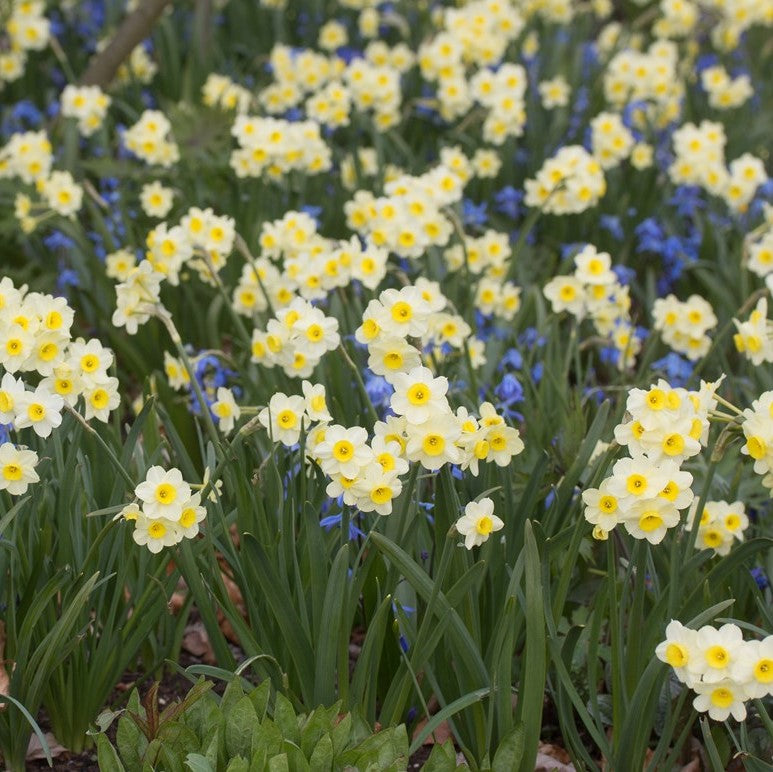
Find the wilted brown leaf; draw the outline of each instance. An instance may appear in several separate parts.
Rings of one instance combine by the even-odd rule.
[[[202,621],[198,621],[190,624],[186,627],[182,643],[182,647],[192,655],[199,658],[206,664],[215,664],[216,658]]]

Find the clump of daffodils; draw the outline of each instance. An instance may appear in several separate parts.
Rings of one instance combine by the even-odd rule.
[[[672,293],[664,298],[657,298],[653,305],[653,326],[660,334],[666,344],[692,361],[697,361],[707,353],[711,344],[711,340],[707,333],[717,326],[717,318],[709,302],[699,295],[692,295],[685,301],[680,301]]]
[[[573,274],[556,276],[545,285],[543,292],[556,314],[566,310],[579,321],[588,318],[592,321],[597,333],[607,339],[617,353],[617,366],[622,369],[632,366],[641,347],[641,342],[635,335],[629,313],[630,303],[628,288],[620,284],[612,268],[610,254],[599,251],[592,245],[587,245],[574,256],[575,270]]]
[[[753,90],[749,76],[744,74],[732,79],[723,66],[717,65],[703,70],[701,74],[701,85],[708,95],[709,99],[709,105],[714,108],[722,110],[730,109],[739,106],[748,100],[753,95]]]
[[[199,532],[199,524],[206,515],[206,509],[201,504],[201,492],[192,493],[191,485],[183,480],[182,474],[179,469],[174,468],[167,470],[160,466],[152,466],[147,472],[145,480],[136,487],[134,492],[137,500],[124,507],[118,516],[134,522],[133,540],[138,544],[146,546],[152,554],[159,553],[163,547],[173,546],[186,538],[194,538]]]
[[[741,450],[742,454],[750,457],[754,462],[754,471],[762,477],[761,483],[773,493],[773,391],[765,391],[757,400],[753,401],[751,407],[745,409],[741,415],[742,421],[741,427],[746,441]]]
[[[166,168],[170,167],[179,160],[179,149],[171,134],[171,123],[162,111],[155,110],[144,110],[138,121],[126,130],[123,139],[124,146],[142,160],[150,164],[159,165]]]
[[[747,320],[743,321],[733,320],[736,327],[736,332],[733,338],[736,349],[750,360],[753,365],[758,366],[767,362],[773,362],[773,322],[767,316],[767,298],[763,297],[757,303],[755,307],[751,312]]]
[[[0,35],[0,92],[6,83],[15,81],[24,73],[29,52],[42,50],[48,45],[50,38],[50,21],[44,16],[45,4],[42,0],[10,0],[10,15],[5,22],[5,28]]]
[[[65,406],[76,407],[82,399],[84,420],[96,419],[105,422],[120,402],[117,378],[107,375],[114,355],[97,340],[73,339],[70,332],[74,314],[64,298],[27,291],[26,285],[17,289],[9,278],[5,277],[0,280],[0,367],[3,373],[0,379],[0,425],[6,425],[18,433],[30,428],[37,436],[46,439],[61,423]],[[2,445],[0,472],[0,487],[15,495],[25,492],[28,484],[38,480],[33,470],[38,458],[33,451],[16,450],[11,442]]]
[[[325,353],[338,347],[340,340],[338,329],[338,319],[326,316],[322,310],[313,306],[303,298],[296,298],[285,308],[278,310],[275,318],[269,320],[265,331],[257,329],[253,331],[251,360],[267,367],[280,366],[289,377],[305,378],[310,375]]]
[[[600,163],[580,145],[568,145],[559,149],[555,156],[546,160],[534,179],[525,180],[525,202],[528,206],[540,208],[544,212],[558,215],[580,213],[596,205],[606,191],[606,183]]]
[[[111,98],[97,86],[76,86],[69,83],[63,91],[61,97],[61,109],[64,116],[78,120],[78,131],[85,136],[90,136],[102,126],[104,120],[111,102]]]
[[[728,554],[735,541],[744,541],[744,531],[748,528],[749,520],[742,502],[707,501],[699,517],[696,547],[700,549],[712,549],[717,555],[724,556]],[[696,498],[687,517],[686,530],[691,530],[697,511],[698,502]]]
[[[24,183],[31,184],[48,176],[53,163],[53,151],[51,143],[45,131],[40,131],[17,132],[11,135],[8,141],[0,150],[0,178],[6,178],[19,177]]]
[[[209,107],[218,107],[225,110],[233,110],[240,114],[246,113],[252,100],[252,95],[247,89],[225,76],[210,72],[202,89],[202,102]]]
[[[618,460],[609,476],[596,488],[586,489],[582,495],[585,519],[594,526],[594,536],[604,539],[609,531],[621,523],[632,536],[656,544],[662,541],[667,531],[680,523],[680,512],[690,507],[694,498],[691,488],[693,476],[680,468],[682,462],[698,454],[708,441],[709,413],[717,404],[714,393],[718,384],[702,384],[700,391],[690,392],[681,388],[674,389],[663,379],[649,389],[631,389],[626,404],[626,418],[614,430],[615,441],[620,445],[627,447],[631,457]]]
[[[314,121],[291,122],[278,118],[238,115],[231,131],[240,146],[231,153],[230,165],[238,178],[267,176],[278,181],[294,169],[307,174],[317,174],[328,171],[332,166],[331,149],[321,136],[320,125]]]
[[[486,542],[492,533],[500,530],[504,527],[504,523],[500,518],[493,514],[494,504],[492,499],[486,497],[476,502],[470,502],[465,506],[464,515],[456,521],[455,527],[458,533],[464,537],[464,547],[469,550]]]
[[[717,628],[707,625],[697,630],[688,628],[673,619],[666,628],[666,639],[658,645],[655,652],[658,659],[670,665],[677,679],[697,693],[692,705],[698,712],[707,712],[713,720],[726,721],[730,715],[739,722],[746,718],[746,701],[773,695],[773,635],[760,640],[744,641],[740,626],[729,623]]]

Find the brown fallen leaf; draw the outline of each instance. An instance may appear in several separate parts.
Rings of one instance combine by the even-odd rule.
[[[543,752],[538,752],[535,762],[535,772],[575,772],[575,768],[573,764],[569,763],[565,763],[554,757]]]
[[[30,740],[27,751],[26,760],[41,760],[46,758],[46,756],[39,738],[36,734],[33,734]],[[48,732],[44,734],[52,759],[67,752],[66,748],[59,744],[53,734]]]
[[[4,658],[5,632],[4,622],[0,619],[0,694],[6,695],[9,694],[10,684],[10,678],[6,666]],[[4,710],[6,706],[5,702],[0,703],[0,711]]]
[[[444,720],[424,741],[423,745],[441,744],[452,737],[452,733],[449,724]],[[427,723],[427,719],[422,719],[417,725],[413,734],[412,739],[415,739]]]
[[[216,658],[202,621],[198,621],[188,625],[185,629],[182,646],[187,651],[194,656],[199,658],[206,664],[215,664]]]

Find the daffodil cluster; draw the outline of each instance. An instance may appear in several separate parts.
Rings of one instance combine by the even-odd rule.
[[[731,716],[739,722],[746,718],[746,701],[773,695],[773,635],[757,640],[744,640],[741,628],[729,622],[718,628],[708,625],[696,630],[686,627],[673,619],[666,628],[666,639],[658,645],[655,652],[658,659],[670,665],[677,679],[697,694],[692,705],[698,712],[707,712],[713,720],[724,721]]]
[[[746,152],[725,166],[725,152],[726,136],[722,124],[704,120],[698,125],[689,122],[682,125],[673,134],[675,158],[668,170],[671,180],[676,184],[700,185],[710,193],[723,199],[731,210],[744,213],[759,186],[768,179],[762,160]]]
[[[5,372],[0,383],[0,424],[12,424],[17,431],[29,427],[39,436],[45,438],[61,423],[64,405],[76,406],[79,397],[83,397],[85,419],[95,418],[106,423],[110,412],[119,404],[118,381],[107,373],[113,362],[113,354],[97,340],[72,339],[70,331],[75,313],[65,299],[28,291],[26,286],[16,289],[10,279],[4,277],[0,282],[0,364]]]
[[[455,526],[458,533],[464,537],[464,547],[469,550],[486,542],[492,533],[500,530],[504,527],[504,523],[500,518],[493,514],[494,504],[492,499],[485,497],[478,501],[470,502],[465,506],[464,515],[456,521]]]
[[[524,201],[528,206],[540,208],[544,212],[558,215],[580,213],[596,205],[606,191],[606,182],[600,163],[594,158],[580,145],[567,145],[560,148],[554,156],[545,161],[535,177],[524,182],[525,196]]]
[[[677,352],[682,353],[692,361],[697,361],[709,351],[711,340],[707,333],[717,325],[717,318],[709,302],[700,295],[692,295],[685,301],[681,301],[671,293],[663,298],[657,298],[654,302],[652,312],[654,329],[660,332],[663,341]]]
[[[5,28],[0,34],[0,92],[6,84],[15,81],[24,74],[29,52],[43,50],[50,41],[50,23],[44,14],[45,4],[44,0],[10,0],[10,17],[3,19]]]
[[[184,481],[180,470],[175,468],[167,470],[157,465],[148,469],[145,480],[135,487],[136,500],[123,508],[117,517],[134,522],[133,538],[136,544],[146,546],[150,552],[156,554],[164,548],[177,544],[185,538],[194,539],[199,532],[199,525],[206,515],[206,509],[201,503],[201,492],[192,493],[190,484]]]
[[[267,367],[280,366],[289,377],[308,378],[325,353],[338,347],[340,340],[338,319],[326,316],[322,310],[313,306],[303,298],[296,297],[289,305],[277,311],[275,318],[269,320],[265,331],[257,329],[253,330],[252,339],[252,360]]]
[[[747,357],[753,365],[758,366],[767,362],[773,362],[773,320],[767,319],[767,298],[763,297],[759,300],[746,321],[733,320],[736,328],[733,338],[736,349]]]
[[[748,528],[749,522],[743,502],[706,501],[698,520],[698,529],[696,547],[700,549],[712,549],[717,555],[724,556],[728,554],[734,542],[744,540],[744,531]],[[697,512],[698,500],[695,499],[687,516],[686,530],[691,531]]]
[[[543,292],[556,314],[565,311],[571,313],[579,322],[588,317],[592,322],[597,333],[607,339],[617,353],[617,365],[621,370],[632,366],[641,347],[639,339],[635,336],[629,313],[630,299],[627,287],[620,284],[612,268],[610,254],[599,251],[592,245],[586,245],[574,256],[575,270],[573,274],[556,276],[545,285]]]
[[[230,165],[238,178],[267,176],[277,181],[294,169],[307,174],[317,174],[328,171],[332,166],[330,147],[321,137],[320,124],[314,121],[290,122],[286,120],[272,117],[258,117],[244,114],[237,117],[231,131],[240,146],[231,153]]]
[[[85,136],[90,136],[101,127],[106,116],[112,99],[97,86],[75,86],[69,83],[63,91],[61,97],[61,105],[62,115],[69,118],[75,118],[78,122],[78,131]]]
[[[209,107],[219,107],[225,110],[234,110],[240,114],[248,112],[252,99],[250,91],[228,77],[214,73],[210,73],[202,88],[202,102]]]
[[[649,389],[631,389],[626,404],[626,419],[613,430],[616,442],[629,450],[630,457],[617,460],[610,476],[604,479],[598,489],[586,489],[582,495],[585,519],[594,526],[594,535],[603,539],[611,529],[621,523],[632,536],[656,544],[662,541],[668,529],[677,526],[681,518],[680,513],[693,503],[692,474],[680,469],[682,462],[698,454],[708,441],[709,411],[716,406],[715,391],[718,384],[702,383],[700,391],[692,392],[679,388],[675,389],[662,379]]]
[[[754,462],[754,471],[762,477],[761,483],[773,493],[773,391],[765,391],[758,399],[753,401],[751,407],[743,410],[741,427],[746,441],[740,452],[750,457]]]
[[[147,163],[168,168],[175,164],[179,159],[179,149],[171,134],[171,123],[165,114],[158,110],[144,110],[138,121],[126,130],[123,136],[123,145],[139,158]]]

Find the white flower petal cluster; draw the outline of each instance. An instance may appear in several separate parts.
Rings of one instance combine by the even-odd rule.
[[[173,166],[179,159],[179,149],[171,134],[171,123],[165,114],[158,110],[145,110],[137,122],[127,129],[123,137],[123,145],[139,158],[147,163],[167,168]]]
[[[762,476],[762,484],[771,491],[773,497],[773,391],[765,391],[757,400],[753,401],[751,407],[744,410],[742,414],[743,421],[742,430],[746,441],[740,452],[754,460],[754,470],[757,474]]]
[[[249,90],[238,84],[228,77],[215,73],[210,73],[202,88],[202,102],[209,107],[218,107],[225,110],[233,110],[240,114],[246,113],[252,101],[252,95]]]
[[[176,545],[185,538],[195,538],[199,532],[199,523],[206,517],[206,509],[201,504],[201,492],[192,493],[190,484],[184,481],[179,469],[174,468],[167,470],[157,465],[148,469],[145,480],[136,487],[134,493],[138,500],[126,505],[117,517],[134,522],[133,539],[138,545],[147,546],[150,552],[156,554],[166,547]]]
[[[545,285],[542,292],[550,302],[555,314],[566,310],[579,320],[590,318],[597,333],[608,340],[618,353],[617,366],[621,369],[631,367],[641,348],[641,342],[635,335],[629,311],[631,302],[628,287],[621,285],[612,269],[611,256],[607,253],[599,251],[590,243],[574,256],[575,270],[573,274],[556,276]]]
[[[685,301],[681,301],[672,293],[665,297],[655,299],[652,310],[654,329],[660,332],[663,341],[676,351],[683,354],[692,361],[697,361],[707,353],[711,345],[711,339],[707,333],[715,328],[718,321],[711,304],[700,295],[692,295]]]
[[[492,533],[500,530],[504,527],[504,523],[500,518],[493,514],[494,504],[492,499],[485,497],[476,502],[470,502],[465,506],[464,515],[456,521],[455,526],[458,533],[464,537],[464,547],[469,550],[486,542]]]
[[[277,311],[275,317],[269,320],[265,331],[257,329],[253,330],[252,343],[252,361],[262,364],[267,367],[280,366],[289,377],[298,378],[308,378],[325,353],[338,347],[340,343],[339,325],[337,318],[326,316],[321,309],[311,305],[307,300],[297,297],[287,306]]]
[[[69,118],[75,118],[78,122],[78,131],[85,136],[90,136],[101,127],[107,114],[112,99],[97,86],[76,86],[69,83],[64,89],[60,98],[62,115]]]
[[[763,297],[759,300],[746,321],[733,320],[737,330],[733,338],[736,349],[747,357],[753,365],[758,366],[767,362],[773,362],[773,321],[767,318],[767,298]]]
[[[713,720],[726,721],[730,715],[739,722],[746,718],[746,701],[773,695],[773,635],[760,640],[744,641],[740,626],[728,623],[718,628],[707,625],[697,630],[688,628],[673,619],[666,628],[666,639],[656,647],[657,658],[673,667],[676,678],[697,693],[692,705],[698,712],[707,712]]]
[[[667,531],[680,523],[680,511],[687,509],[693,503],[692,474],[680,469],[682,462],[698,453],[708,440],[709,412],[716,404],[714,393],[718,385],[703,383],[697,393],[672,387],[662,379],[649,389],[631,389],[626,404],[626,419],[614,429],[615,440],[619,445],[626,446],[632,457],[616,461],[611,475],[603,480],[599,487],[586,489],[582,495],[585,519],[595,527],[594,535],[601,538],[619,523],[633,536],[656,544],[662,541]]]
[[[743,502],[707,501],[700,515],[698,522],[698,531],[696,545],[697,549],[712,549],[717,555],[724,556],[728,554],[734,542],[744,540],[744,531],[748,528],[749,522]],[[698,500],[695,499],[687,516],[686,530],[690,531],[697,512]]]
[[[596,205],[606,191],[606,182],[600,163],[594,158],[580,145],[567,145],[560,148],[554,156],[545,161],[535,178],[525,180],[525,202],[527,206],[540,208],[543,212],[560,215],[565,214],[580,213]]]

